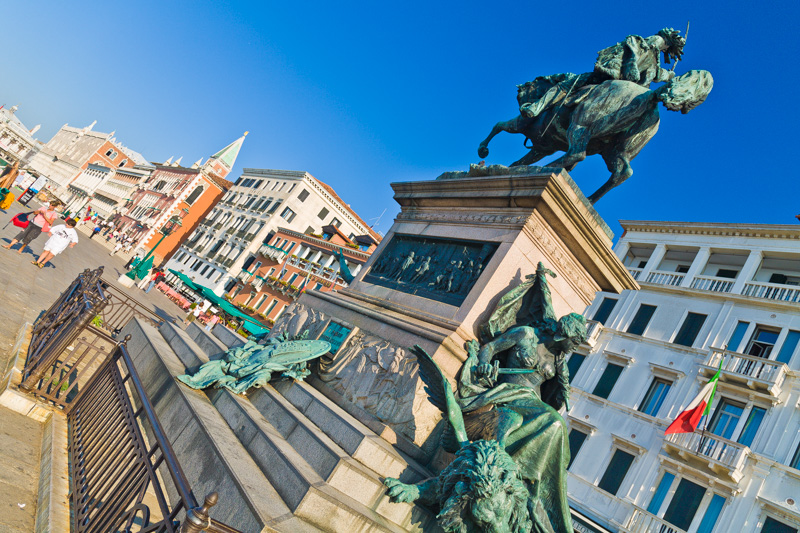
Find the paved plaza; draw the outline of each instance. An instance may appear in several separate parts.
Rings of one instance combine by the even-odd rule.
[[[84,269],[105,266],[104,278],[118,286],[116,279],[125,271],[124,267],[127,257],[110,256],[109,251],[99,237],[92,239],[79,231],[80,243],[56,257],[46,268],[40,269],[30,263],[40,255],[48,235],[43,235],[21,254],[14,250],[0,249],[0,268],[4,278],[0,290],[0,369],[6,370],[12,356],[12,349],[21,328],[26,322],[32,323],[74,279]],[[40,448],[42,437],[41,424],[0,406],[0,533],[26,533],[33,531],[36,508],[36,488],[38,483]],[[148,295],[136,288],[122,289],[165,319],[180,322],[186,314],[155,288]],[[7,222],[15,215],[26,209],[16,202],[7,212],[0,211],[0,244],[6,245],[20,229]],[[38,204],[33,200],[27,210],[38,208]]]

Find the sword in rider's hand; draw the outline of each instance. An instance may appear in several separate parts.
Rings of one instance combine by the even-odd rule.
[[[687,21],[687,26],[686,31],[684,35],[684,47],[688,39],[689,27],[690,21]],[[676,58],[671,69],[669,70],[673,73],[675,69],[677,65],[677,64],[680,60],[679,58]]]

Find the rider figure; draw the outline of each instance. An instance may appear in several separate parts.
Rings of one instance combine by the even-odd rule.
[[[608,80],[620,80],[631,81],[647,88],[653,82],[665,82],[674,78],[674,72],[661,67],[659,53],[663,52],[665,63],[681,59],[686,38],[679,36],[680,32],[666,27],[653,36],[646,38],[635,35],[628,36],[625,40],[600,51],[594,67],[594,71],[578,75],[565,74],[563,79],[548,89],[542,97],[533,102],[524,103],[519,107],[522,115],[533,118],[562,101],[571,94],[588,85],[596,85]]]

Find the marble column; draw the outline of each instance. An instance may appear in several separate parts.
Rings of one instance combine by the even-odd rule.
[[[709,247],[701,247],[698,251],[688,271],[685,275],[680,285],[683,287],[690,287],[694,277],[700,274],[706,266],[711,253]]]
[[[736,294],[742,294],[745,284],[753,279],[761,264],[763,258],[761,250],[752,250],[737,277],[731,290],[731,293]]]
[[[666,253],[667,249],[665,244],[658,244],[653,251],[644,268],[639,278],[639,282],[646,282],[649,274],[656,269],[663,259]]]

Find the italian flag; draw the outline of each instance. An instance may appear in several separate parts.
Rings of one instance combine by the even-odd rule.
[[[720,368],[707,384],[703,387],[699,393],[679,416],[670,425],[666,430],[664,434],[679,433],[693,433],[698,426],[703,415],[708,415],[712,404],[721,370],[721,363]]]

